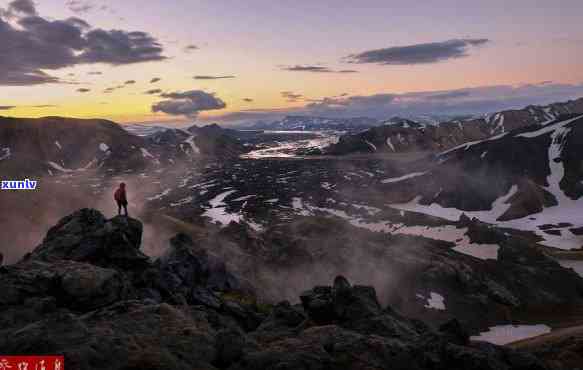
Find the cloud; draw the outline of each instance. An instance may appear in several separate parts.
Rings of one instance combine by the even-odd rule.
[[[395,116],[413,117],[423,115],[448,116],[489,113],[512,109],[521,109],[530,105],[544,105],[583,97],[583,84],[569,84],[551,83],[544,81],[536,84],[486,86],[438,91],[426,91],[410,92],[401,94],[385,93],[370,95],[357,95],[351,96],[344,94],[318,99],[306,99],[299,94],[290,93],[299,96],[306,102],[304,106],[281,109],[262,109],[244,110],[228,113],[219,117],[213,117],[213,121],[230,122],[247,122],[261,120],[270,121],[280,119],[287,115],[304,115],[326,117],[341,117],[345,118],[363,116],[380,119],[385,119]]]
[[[162,78],[154,77],[156,78],[152,78],[150,81],[150,83],[155,83],[160,81],[161,79]]]
[[[104,93],[111,93],[115,91],[116,90],[121,89],[125,87],[125,85],[117,85],[119,86],[109,87],[103,90]]]
[[[350,55],[344,60],[351,63],[372,63],[384,65],[404,65],[427,64],[435,63],[451,59],[466,57],[470,48],[487,44],[491,41],[487,39],[453,39],[448,41],[399,46],[372,50]]]
[[[91,90],[92,89],[84,88],[80,88],[75,91],[82,93],[90,92]]]
[[[30,106],[33,108],[54,108],[58,107],[58,105],[46,104],[42,105],[36,105]]]
[[[208,80],[225,79],[229,79],[236,78],[236,76],[230,75],[217,76],[203,75],[199,75],[192,77],[196,80]]]
[[[216,110],[222,109],[226,107],[226,103],[212,93],[208,93],[201,90],[191,90],[191,91],[162,94],[161,97],[168,99],[153,104],[151,108],[153,112],[161,112],[172,115],[182,115],[190,117],[196,117],[201,111]]]
[[[242,99],[244,102],[248,102],[249,103],[254,101],[254,99],[250,98],[244,98]]]
[[[337,71],[324,66],[312,65],[294,65],[292,66],[280,66],[280,70],[281,69],[285,71],[300,72],[323,73],[358,73],[358,71],[350,69],[340,70]]]
[[[124,82],[125,85],[129,85],[134,84],[137,82],[134,80],[128,80]]]
[[[66,5],[70,11],[79,14],[85,13],[89,11],[94,8],[94,6],[88,2],[84,1],[76,0],[67,0]]]
[[[79,63],[105,63],[113,65],[131,64],[136,63],[152,61],[160,61],[166,59],[162,54],[163,49],[159,43],[151,36],[147,33],[139,31],[128,32],[119,30],[114,30],[108,31],[100,29],[96,29],[88,32],[84,37],[86,42],[82,52],[78,57]]]
[[[470,95],[470,92],[466,90],[456,90],[452,91],[449,91],[441,93],[431,94],[425,97],[428,100],[444,100],[456,98],[465,97]]]
[[[519,109],[529,105],[542,105],[577,98],[583,96],[583,84],[551,84],[545,82],[538,84],[528,84],[516,86],[506,85],[486,86],[434,92],[413,92],[401,94],[380,94],[365,96],[354,96],[335,98],[324,98],[319,101],[310,103],[304,107],[304,111],[310,114],[330,116],[367,116],[375,118],[387,118],[394,115],[410,115],[433,114],[438,115],[479,114],[511,109]]]
[[[153,95],[162,93],[162,90],[160,89],[150,89],[152,90],[148,90],[144,92],[144,94]]]
[[[189,45],[187,45],[184,49],[185,52],[189,52],[194,51],[199,49],[199,47],[195,45],[191,44]]]
[[[8,4],[7,9],[3,11],[0,11],[0,15],[4,15],[5,17],[10,18],[16,17],[20,15],[33,16],[37,14],[37,13],[33,0],[14,0]]]
[[[49,74],[50,71],[82,64],[102,63],[112,65],[119,65],[164,60],[163,49],[156,39],[144,32],[129,32],[121,30],[105,30],[97,28],[93,29],[87,22],[78,18],[70,18],[63,20],[46,19],[36,14],[33,2],[18,0],[9,4],[7,8],[0,11],[0,85],[18,86],[65,82]]]
[[[0,105],[0,110],[10,110],[16,108],[16,106],[8,106]]]
[[[286,115],[297,114],[302,114],[301,108],[295,108],[289,109],[250,109],[231,112],[218,116],[212,116],[212,122],[222,122],[226,123],[260,121],[272,121],[280,119]]]
[[[86,74],[90,75],[102,75],[103,73],[99,71],[91,71]]]
[[[301,94],[294,93],[290,91],[283,91],[279,94],[288,102],[296,102],[301,101],[305,99],[305,97]]]

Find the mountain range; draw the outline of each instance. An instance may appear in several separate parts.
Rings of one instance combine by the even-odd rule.
[[[448,121],[433,125],[406,119],[389,120],[380,125],[358,133],[350,133],[341,137],[338,143],[324,149],[324,153],[338,155],[354,153],[391,153],[421,151],[439,152],[470,141],[480,140],[519,128],[531,125],[544,125],[555,120],[563,115],[583,113],[583,98],[566,102],[551,104],[547,106],[529,106],[523,109],[502,111],[479,118]]]
[[[3,174],[15,176],[39,176],[95,170],[113,173],[132,172],[170,164],[177,160],[207,157],[237,156],[245,152],[244,148],[224,130],[217,126],[197,127],[193,126],[185,130],[164,128],[153,130],[147,136],[139,136],[110,121],[104,120],[92,120],[56,117],[47,117],[35,119],[10,118],[0,117],[0,170]]]

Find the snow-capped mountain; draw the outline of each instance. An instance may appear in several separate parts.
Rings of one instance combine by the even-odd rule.
[[[220,158],[237,157],[248,150],[236,139],[236,130],[224,129],[215,124],[201,127],[195,125],[185,129],[166,129],[145,137],[146,141],[166,158],[173,160],[183,158],[191,158],[203,156],[210,156]]]
[[[483,139],[519,128],[531,125],[543,125],[552,121],[563,115],[583,113],[583,98],[563,103],[556,103],[545,106],[530,106],[520,110],[508,110],[488,115],[483,117],[463,120],[459,119],[444,122],[434,125],[423,122],[397,117],[383,122],[382,126],[373,127],[363,132],[348,134],[340,138],[338,143],[329,147],[324,151],[330,154],[368,153],[375,152],[386,153],[420,151],[431,151],[436,152],[449,149],[467,142]]]
[[[98,169],[115,172],[148,167],[153,157],[148,151],[146,142],[141,138],[129,133],[113,122],[105,120],[87,120],[57,117],[46,117],[37,119],[0,118],[0,170],[3,174],[33,176]]]
[[[37,119],[0,118],[0,172],[8,177],[39,176],[95,170],[103,171],[109,173],[132,172],[152,167],[158,167],[171,164],[180,159],[190,159],[201,156],[212,157],[220,157],[237,156],[245,152],[245,148],[235,139],[223,134],[220,127],[192,127],[187,130],[175,129],[154,130],[153,134],[142,136],[135,135],[113,122],[105,120],[90,120],[56,117],[46,117]]]
[[[543,238],[561,237],[562,243],[556,247],[565,247],[565,239],[574,241],[568,248],[579,248],[582,242],[574,236],[583,234],[583,197],[583,114],[567,116],[542,126],[530,125],[480,141],[470,142],[436,155],[436,164],[425,171],[405,174],[384,180],[386,200],[399,209],[424,213],[455,221],[465,212],[467,216],[515,229],[535,231]]]
[[[139,124],[126,124],[122,126],[125,130],[135,135],[140,136],[147,136],[175,127],[166,126],[159,124]]]
[[[306,116],[287,116],[281,120],[269,123],[263,122],[259,122],[247,127],[248,129],[263,130],[278,130],[301,131],[317,131],[326,130],[349,131],[359,130],[375,126],[379,124],[378,120],[366,117],[342,118],[330,118]]]

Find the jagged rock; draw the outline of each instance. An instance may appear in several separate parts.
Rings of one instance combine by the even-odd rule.
[[[0,275],[0,354],[62,353],[69,368],[88,369],[209,369],[218,368],[241,369],[481,369],[544,369],[540,362],[531,356],[509,349],[483,343],[468,343],[466,329],[456,322],[450,322],[437,331],[417,320],[407,318],[390,307],[382,309],[373,286],[352,285],[344,276],[337,276],[332,285],[315,287],[301,295],[302,308],[283,302],[273,308],[259,307],[253,296],[246,296],[243,291],[233,291],[230,278],[210,280],[211,275],[230,276],[223,262],[195,245],[184,234],[175,237],[167,254],[155,262],[145,261],[143,265],[126,270],[121,263],[109,268],[58,256],[70,256],[62,251],[87,250],[87,235],[98,235],[94,240],[107,239],[119,244],[119,238],[106,234],[124,235],[133,229],[130,225],[116,221],[107,230],[95,212],[89,211],[82,217],[73,217],[56,228],[40,252],[14,265],[1,267]],[[481,280],[476,283],[468,276],[468,285],[499,295],[511,305],[510,298],[520,287],[505,292],[508,280],[501,286]],[[548,273],[558,275],[553,279],[565,279],[549,259],[533,250],[534,256],[526,255]],[[501,254],[501,265],[520,264],[520,246],[511,243]],[[440,266],[441,276],[458,276],[462,266]],[[526,268],[515,280],[528,281]],[[48,246],[55,247],[56,255],[51,257]],[[56,240],[69,240],[69,243],[51,244]],[[573,287],[557,292],[559,298]],[[137,248],[127,239],[127,247]],[[227,282],[222,286],[215,281]],[[442,253],[451,253],[447,248]]]
[[[304,324],[305,315],[285,301],[278,305],[256,332],[247,333],[229,317],[237,316],[235,322],[255,312],[252,305],[237,304],[227,299],[219,311],[205,306],[158,304],[148,301],[126,300],[122,297],[107,306],[82,314],[65,309],[53,310],[51,302],[27,299],[24,307],[47,307],[42,317],[35,316],[34,321],[14,323],[0,327],[0,354],[63,353],[68,368],[89,369],[211,369],[216,368],[243,369],[357,369],[368,368],[391,369],[545,369],[534,357],[492,345],[461,343],[459,333],[464,331],[455,324],[441,335],[416,321],[405,318],[388,308],[380,311],[373,287],[352,286],[344,277],[337,277],[332,287],[315,288],[309,296],[317,296],[328,304],[328,310],[334,317],[337,325]],[[87,295],[82,293],[79,285],[67,283],[70,299],[84,301]],[[52,263],[33,260],[16,266],[24,271],[34,265],[48,265]],[[71,261],[59,261],[66,266],[79,266],[87,264]],[[0,307],[0,319],[8,312]],[[49,281],[56,280],[49,276],[43,276]],[[28,276],[38,275],[33,270]],[[23,283],[22,287],[33,288]]]
[[[86,311],[107,305],[127,297],[130,293],[130,288],[128,283],[118,271],[111,269],[107,269],[88,264],[71,261],[58,261],[48,262],[35,260],[5,267],[0,273],[0,289],[3,293],[0,297],[0,305],[19,305],[32,298],[39,298],[56,299],[58,305],[81,311]]]
[[[311,319],[320,324],[329,323],[337,321],[339,322],[354,321],[363,318],[377,315],[381,312],[381,308],[378,302],[374,288],[363,286],[350,286],[349,282],[342,276],[337,276],[334,281],[334,287],[317,287],[309,291],[304,292],[300,297],[304,308]]]
[[[472,220],[464,213],[462,213],[459,218],[458,223],[461,226],[466,226],[470,225]]]
[[[343,324],[333,325],[319,325],[308,327],[295,333],[287,331],[278,337],[274,337],[261,341],[261,346],[245,352],[240,361],[232,365],[229,369],[428,369],[537,369],[544,370],[544,366],[532,356],[485,343],[468,344],[467,337],[458,323],[450,324],[444,328],[445,334],[434,332],[426,326],[399,316],[389,309],[356,321],[370,321],[370,325],[357,328],[347,328]],[[391,316],[398,325],[409,328],[410,333],[405,332],[393,333],[375,331],[373,325],[379,317]],[[309,296],[317,295],[321,298],[327,294],[332,294],[333,287],[316,287]],[[336,285],[342,292],[348,294],[352,289],[344,278],[339,278]]]
[[[462,225],[468,229],[466,233],[472,243],[483,244],[497,244],[507,239],[507,238],[501,230],[493,226],[480,221],[478,219],[474,218],[470,220],[467,216],[464,220],[464,213],[458,222],[458,224]]]
[[[457,319],[453,319],[443,324],[439,327],[439,331],[445,336],[446,336],[448,340],[455,344],[460,345],[467,345],[469,342],[470,336]]]
[[[91,263],[99,266],[129,269],[144,268],[150,259],[139,250],[142,233],[142,223],[129,217],[119,216],[107,221],[99,211],[92,209],[82,209],[62,219],[53,227],[49,230],[42,243],[27,257],[28,259],[51,260],[65,259],[74,261]]]
[[[293,306],[287,301],[283,301],[274,306],[269,316],[261,324],[258,329],[260,331],[276,331],[296,328],[306,320],[306,315],[299,309]]]
[[[231,299],[227,298],[222,301],[221,312],[234,318],[238,323],[241,328],[245,331],[252,331],[256,329],[266,317],[263,314],[258,312],[253,304],[248,304],[237,299]]]
[[[249,294],[249,287],[245,285],[236,277],[228,271],[224,261],[216,256],[211,255],[204,249],[196,247],[191,238],[184,234],[179,234],[171,239],[169,248],[164,255],[159,258],[158,263],[161,274],[161,283],[165,290],[183,293],[191,303],[204,304],[216,308],[220,307],[221,301],[212,291],[241,291]]]
[[[226,368],[238,361],[243,356],[245,340],[244,336],[238,331],[230,329],[224,329],[217,332],[216,337],[216,350],[217,354],[214,363],[218,368]]]
[[[183,312],[167,304],[155,305],[144,305],[136,301],[122,301],[111,306],[80,316],[69,313],[60,313],[29,325],[12,333],[10,337],[0,336],[0,348],[3,354],[64,353],[66,367],[78,369],[95,369],[99,368],[118,369],[190,369],[194,368],[209,369],[214,367],[210,364],[216,356],[215,333],[207,323],[196,322]]]
[[[506,221],[523,217],[540,212],[546,207],[550,207],[558,205],[556,198],[550,193],[539,185],[530,180],[520,179],[518,182],[518,192],[511,197],[507,202],[511,205],[506,212],[497,219],[499,221]]]

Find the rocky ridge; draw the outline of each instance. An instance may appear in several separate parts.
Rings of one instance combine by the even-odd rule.
[[[579,99],[561,103],[556,103],[545,106],[529,106],[523,109],[508,110],[484,116],[486,117],[442,122],[436,125],[430,125],[406,119],[400,119],[388,121],[383,125],[379,125],[362,132],[349,134],[342,136],[337,144],[333,144],[323,150],[325,154],[340,155],[355,153],[396,153],[422,151],[438,152],[446,150],[465,143],[480,140],[532,125],[541,126],[554,121],[563,116],[583,114],[583,97]]]
[[[154,260],[139,252],[142,224],[131,218],[118,217],[108,220],[96,210],[84,209],[64,218],[48,232],[42,243],[17,264],[0,267],[0,354],[64,353],[68,367],[76,369],[193,369],[363,369],[548,369],[547,365],[528,353],[480,342],[471,342],[461,324],[453,319],[436,330],[418,320],[406,318],[390,307],[382,307],[373,287],[354,285],[339,275],[330,286],[317,286],[300,294],[301,305],[281,302],[273,306],[258,303],[254,289],[223,260],[197,245],[186,234],[173,237],[166,253]]]

